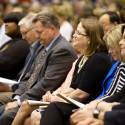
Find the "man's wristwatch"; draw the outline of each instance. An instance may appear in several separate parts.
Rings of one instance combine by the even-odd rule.
[[[98,109],[95,109],[93,112],[93,114],[94,118],[98,118],[98,116],[100,112]]]

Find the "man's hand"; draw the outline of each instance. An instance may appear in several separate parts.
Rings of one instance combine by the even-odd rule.
[[[99,103],[103,100],[99,99],[97,100],[91,101],[91,102],[83,106],[83,109],[90,111],[91,111],[95,110],[98,104]]]
[[[12,88],[5,84],[1,82],[0,83],[0,92],[12,92]]]
[[[16,108],[18,108],[18,106],[19,106],[17,101],[12,101],[14,102],[9,102],[5,108],[5,112],[8,110]]]
[[[100,102],[97,107],[97,109],[103,112],[110,111],[112,110],[112,107],[119,104],[118,102],[109,103],[102,101],[104,102]]]
[[[70,120],[71,125],[76,125],[80,122],[85,120],[85,119],[89,117],[93,117],[93,113],[89,111],[80,109],[79,110],[75,112],[75,113],[71,115]]]

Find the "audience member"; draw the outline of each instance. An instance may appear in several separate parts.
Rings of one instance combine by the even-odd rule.
[[[27,55],[29,51],[29,47],[28,43],[24,40],[22,38],[18,24],[18,23],[20,20],[24,15],[22,13],[16,12],[11,12],[13,13],[9,13],[4,19],[5,25],[5,33],[13,39],[9,41],[0,49],[0,76],[3,77],[11,79],[16,79],[17,73],[21,70],[24,65],[24,62]]]
[[[86,103],[95,98],[99,93],[101,86],[100,82],[102,82],[111,65],[110,66],[110,61],[106,53],[107,53],[106,45],[104,41],[103,40],[103,35],[104,35],[102,26],[101,25],[97,20],[87,19],[83,19],[79,24],[75,33],[73,37],[76,44],[75,45],[76,48],[79,48],[79,52],[80,50],[84,56],[81,56],[77,62],[76,65],[72,81],[70,88],[70,92],[68,93],[64,92],[64,94],[67,94],[67,96],[76,100],[82,102]],[[72,113],[72,109],[76,108],[76,107],[70,104],[59,102],[54,102],[49,105],[44,114],[41,120],[41,124],[48,124],[46,125],[53,124],[67,124],[67,120],[68,120],[71,113]],[[105,65],[105,69],[104,71],[104,67]],[[95,66],[98,65],[99,67]]]
[[[99,21],[102,25],[104,30],[104,34],[106,34],[106,32],[107,32],[112,28],[116,26],[118,24],[120,24],[120,20],[119,16],[116,12],[112,11],[107,11],[103,13],[102,14],[99,19]]]
[[[23,82],[15,92],[13,95],[14,99],[18,100],[8,103],[6,107],[2,106],[0,109],[4,109],[2,108],[5,107],[5,111],[3,115],[0,118],[0,123],[5,124],[11,124],[19,108],[18,108],[25,99],[40,100],[42,95],[43,95],[48,91],[54,91],[62,82],[65,78],[70,68],[72,63],[77,57],[75,50],[72,47],[66,40],[66,39],[59,34],[59,30],[60,26],[57,17],[53,14],[49,12],[41,12],[37,14],[33,20],[34,26],[36,33],[36,37],[40,40],[41,48],[42,49],[35,59],[34,64],[31,69],[29,73],[23,78],[27,81],[23,81]],[[31,76],[28,80],[26,79],[29,74]],[[8,122],[6,119],[7,116],[10,120]]]
[[[104,30],[104,34],[108,33],[107,32],[118,24],[120,24],[120,20],[119,16],[116,12],[112,11],[107,11],[103,13],[102,14],[99,19],[99,20],[102,25]],[[113,59],[113,57],[109,54],[109,56],[111,60],[112,64],[116,63],[115,62]]]

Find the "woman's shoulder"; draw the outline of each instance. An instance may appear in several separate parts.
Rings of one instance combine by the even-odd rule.
[[[101,52],[96,52],[92,55],[97,56],[108,56],[108,53],[107,53],[103,51],[99,51]]]
[[[99,51],[101,52],[96,52],[90,57],[93,59],[97,59],[95,58],[100,59],[108,59],[109,61],[109,57],[107,53],[103,51]]]
[[[21,38],[19,39],[15,39],[15,42],[13,43],[18,44],[27,44],[29,43],[25,40]]]
[[[111,64],[112,65],[109,57],[108,54],[102,51],[103,52],[97,52],[92,55],[89,59],[88,61],[93,64],[95,65],[99,65],[97,64],[102,65],[100,64],[104,65],[106,64],[107,65],[108,64],[111,68]]]
[[[14,47],[18,46],[17,47],[19,46],[20,48],[24,47],[28,47],[29,49],[29,45],[27,41],[23,39],[18,39],[14,40],[14,41],[12,45],[10,46]]]

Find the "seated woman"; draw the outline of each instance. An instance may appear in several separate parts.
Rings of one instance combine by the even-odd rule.
[[[94,106],[94,102],[91,102],[91,104],[94,108],[91,109],[95,111],[87,111],[79,110],[76,112],[70,117],[71,125],[75,125],[77,124],[81,125],[83,124],[87,125],[91,123],[91,124],[108,125],[124,125],[125,123],[124,117],[125,113],[125,86],[122,86],[124,87],[120,89],[119,92],[118,92],[107,98],[100,101],[101,102],[96,103],[96,106]],[[125,32],[125,25],[122,26],[122,30],[123,37],[121,41],[119,42],[121,50],[122,60],[124,63],[125,61],[125,38],[124,40]],[[124,85],[125,76],[124,71],[125,73],[125,63],[122,64],[122,68],[121,75],[123,77],[120,77]],[[117,35],[116,31],[114,35]],[[88,104],[90,110],[90,105],[89,103],[89,105]],[[96,111],[96,115],[94,115],[95,112]],[[96,110],[94,110],[95,109],[96,107]],[[85,106],[84,108],[86,108]],[[79,117],[79,121],[78,119]]]
[[[110,60],[107,54],[107,47],[104,41],[103,40],[103,36],[104,34],[103,29],[101,25],[97,20],[88,19],[85,19],[81,20],[73,37],[75,44],[74,42],[74,47],[81,52],[84,56],[81,56],[78,60],[76,64],[75,69],[70,87],[65,91],[63,93],[67,95],[69,97],[81,102],[87,103],[88,102],[91,100],[96,98],[102,90],[101,89],[101,84],[103,80],[108,72],[110,68],[111,64]],[[23,121],[19,121],[19,118],[20,120],[18,113],[13,123],[13,125],[19,124],[23,124],[24,121],[26,117],[30,116],[30,115],[31,112],[26,116],[25,114],[25,118],[21,119]],[[76,107],[69,104],[59,102],[63,105],[64,109],[65,107],[66,112],[71,112],[73,108],[77,108]],[[21,107],[19,111],[20,112],[23,107],[27,102],[24,102]],[[28,111],[31,111],[31,110],[28,109]],[[54,117],[56,118],[55,115],[54,113]],[[59,123],[57,122],[57,124],[61,124]],[[48,106],[47,110],[49,108]]]
[[[17,12],[12,12],[5,16],[4,20],[5,24],[5,32],[8,36],[12,38],[13,39],[9,41],[1,47],[0,52],[0,77],[3,77],[11,79],[16,79],[18,72],[22,69],[24,65],[25,59],[29,51],[29,47],[28,43],[24,40],[22,38],[22,34],[21,36],[19,25],[18,27],[18,22],[23,18],[24,14]]]

